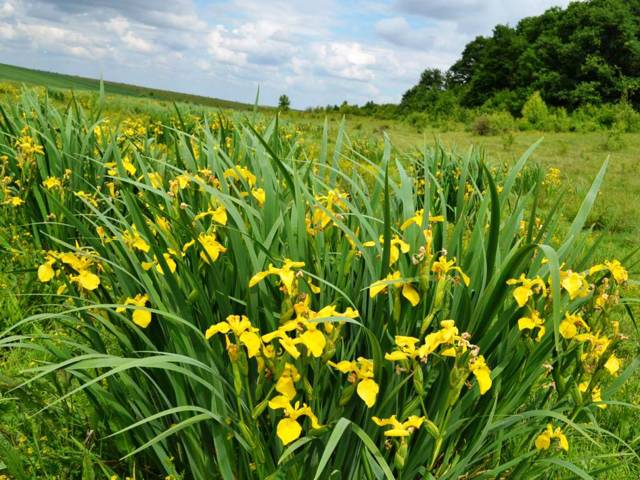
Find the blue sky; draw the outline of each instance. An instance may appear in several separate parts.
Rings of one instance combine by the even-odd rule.
[[[375,102],[397,102],[405,90],[414,85],[423,69],[430,67],[447,68],[457,59],[465,44],[477,35],[488,35],[496,23],[515,24],[520,18],[541,13],[551,6],[567,6],[568,0],[225,0],[216,1],[194,0],[0,0],[0,62],[53,71],[105,79],[242,101],[252,102],[259,84],[263,103],[275,104],[280,93],[288,93],[295,108],[340,103],[345,99],[351,103]]]

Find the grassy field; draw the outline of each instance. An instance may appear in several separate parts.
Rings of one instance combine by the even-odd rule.
[[[328,117],[328,130],[323,133],[324,117],[296,112],[285,113],[280,120],[281,133],[272,133],[274,126],[269,116],[260,116],[251,123],[246,120],[252,115],[245,106],[231,103],[220,104],[214,99],[185,98],[170,92],[159,92],[141,88],[115,84],[106,86],[113,96],[114,111],[126,107],[126,112],[148,126],[144,138],[156,122],[179,122],[171,107],[155,106],[154,99],[193,103],[185,125],[172,125],[176,132],[182,131],[196,140],[186,142],[180,133],[169,133],[156,136],[154,141],[167,146],[154,150],[151,144],[138,143],[139,139],[131,138],[122,143],[112,143],[110,149],[134,157],[136,169],[158,168],[152,158],[161,158],[186,170],[194,171],[194,167],[205,168],[204,162],[211,158],[210,146],[221,155],[222,161],[230,166],[243,161],[253,172],[259,172],[257,184],[267,191],[267,208],[262,211],[248,192],[244,195],[233,189],[221,196],[235,228],[220,231],[231,252],[222,254],[222,262],[215,263],[216,273],[230,278],[255,272],[256,259],[265,254],[258,247],[246,257],[232,251],[243,241],[233,236],[247,228],[240,218],[248,214],[247,224],[260,233],[251,231],[269,251],[268,259],[280,259],[289,255],[294,259],[305,259],[310,269],[333,286],[336,291],[343,291],[361,307],[360,287],[366,288],[377,276],[363,282],[361,276],[368,277],[367,268],[376,269],[381,260],[364,248],[355,257],[361,259],[364,270],[349,281],[342,278],[332,259],[348,244],[337,233],[321,232],[314,243],[304,246],[299,242],[300,228],[296,230],[294,214],[291,221],[284,212],[304,212],[306,207],[297,205],[286,193],[287,178],[276,167],[248,126],[253,125],[265,134],[267,146],[308,175],[313,170],[302,167],[320,158],[329,158],[336,149],[342,150],[335,160],[346,176],[335,185],[342,185],[359,205],[354,215],[344,220],[350,228],[356,217],[366,231],[383,234],[383,205],[379,198],[384,175],[379,165],[387,157],[393,166],[396,161],[411,166],[410,175],[416,174],[414,161],[417,155],[439,144],[452,153],[441,165],[465,169],[463,159],[467,159],[472,166],[484,159],[491,166],[508,173],[518,159],[533,143],[545,137],[528,162],[531,166],[540,165],[546,169],[552,167],[560,169],[560,184],[552,189],[545,187],[539,202],[542,217],[551,211],[554,199],[559,195],[564,195],[559,205],[555,235],[548,238],[550,245],[559,243],[575,217],[580,215],[581,206],[604,161],[609,158],[609,166],[600,191],[588,216],[584,220],[586,233],[591,232],[581,248],[578,243],[560,260],[577,261],[584,251],[592,250],[591,263],[613,258],[623,259],[635,252],[640,236],[640,178],[633,173],[637,170],[640,134],[628,134],[612,139],[606,131],[583,134],[567,133],[515,132],[502,136],[482,137],[473,135],[462,127],[454,131],[429,130],[421,132],[400,121],[383,121],[362,117],[346,118],[346,127],[339,126],[342,120],[339,116]],[[171,285],[165,275],[155,273],[157,264],[147,274],[131,261],[131,254],[118,242],[102,242],[92,233],[80,233],[85,218],[112,230],[115,238],[117,229],[111,217],[118,218],[118,222],[137,224],[140,231],[144,228],[135,215],[149,215],[147,204],[161,203],[166,206],[155,213],[162,215],[174,214],[174,236],[185,242],[192,237],[197,238],[196,223],[185,222],[181,212],[188,208],[205,213],[211,208],[208,202],[194,193],[183,197],[180,204],[172,195],[163,195],[144,189],[146,180],[130,178],[121,170],[114,175],[122,196],[112,199],[99,197],[109,215],[96,215],[89,200],[71,202],[70,198],[46,201],[32,199],[31,216],[15,218],[6,205],[0,235],[3,256],[0,260],[0,309],[3,313],[0,322],[0,331],[29,316],[48,312],[51,305],[57,303],[53,288],[38,282],[33,258],[42,254],[33,247],[36,240],[28,235],[37,233],[39,228],[25,228],[30,221],[42,221],[47,235],[56,236],[66,242],[66,237],[61,236],[62,221],[59,227],[52,219],[61,218],[73,225],[72,230],[79,240],[88,243],[102,257],[135,276],[134,286],[128,286],[129,279],[108,270],[100,278],[109,285],[95,301],[98,305],[120,302],[124,296],[134,296],[140,286],[154,293],[151,298],[157,308],[191,320],[202,330],[209,326],[201,323],[204,312],[222,309],[231,312],[242,303],[238,298],[248,298],[246,308],[252,321],[265,315],[263,309],[277,317],[284,314],[279,305],[279,291],[269,286],[256,298],[239,286],[222,284],[218,290],[208,291],[205,286],[219,278],[206,273],[209,263],[204,261],[190,269],[192,259],[175,258],[180,275],[189,285]],[[151,415],[139,393],[132,385],[166,381],[165,377],[126,376],[120,384],[109,384],[103,391],[96,386],[88,390],[88,398],[78,395],[57,401],[65,392],[92,377],[93,373],[81,369],[59,370],[52,381],[37,383],[24,389],[13,389],[32,374],[22,372],[26,369],[42,366],[40,352],[22,348],[8,348],[15,344],[27,344],[32,340],[4,337],[3,341],[2,366],[0,373],[0,474],[10,472],[10,478],[110,478],[113,474],[118,478],[164,478],[159,473],[168,456],[158,452],[141,457],[140,461],[119,461],[124,452],[130,451],[171,424],[156,426],[147,430],[147,437],[125,436],[120,440],[110,441],[102,438],[117,429],[127,427],[125,412],[116,412],[105,421],[103,408],[115,399],[131,401],[139,415],[136,419]],[[574,432],[570,437],[571,449],[560,461],[572,462],[579,467],[579,474],[572,470],[550,470],[543,457],[521,462],[523,470],[504,470],[516,478],[572,478],[587,475],[597,478],[636,479],[640,474],[640,462],[637,455],[640,444],[640,415],[636,412],[640,401],[640,375],[631,371],[631,377],[615,395],[607,409],[591,408],[580,421],[591,433],[592,441]],[[202,361],[210,361],[207,352],[181,344],[174,338],[164,337],[158,332],[149,333],[150,337],[115,326],[116,315],[110,312],[106,318],[113,319],[114,323],[104,323],[104,329],[115,334],[109,337],[102,327],[96,329],[106,339],[106,344],[90,335],[99,316],[89,318],[78,315],[74,319],[83,325],[76,330],[75,325],[49,318],[25,332],[37,342],[51,334],[65,340],[42,344],[58,359],[67,354],[69,359],[79,351],[104,349],[114,356],[123,355],[124,345],[136,344],[140,351],[151,349],[158,351],[185,352]],[[43,84],[50,88],[73,88],[79,90],[96,90],[96,81],[0,66],[0,77],[27,83]],[[201,438],[196,435],[190,438],[187,434],[179,439],[180,447],[174,450],[177,464],[188,465],[194,471],[211,465],[211,460],[199,457],[197,445]],[[367,306],[361,313],[372,329],[385,325],[376,333],[383,343],[389,340],[387,319],[396,314],[398,305],[390,303],[386,307],[380,302],[375,309]],[[634,364],[640,352],[635,324],[623,312],[617,311],[616,316],[623,318],[621,328],[631,339],[622,343],[618,351],[625,367]],[[392,167],[391,178],[394,193],[389,201],[394,207],[390,212],[399,226],[406,218],[403,214],[412,202],[419,203],[420,198],[412,198],[402,186],[396,168]],[[484,443],[482,436],[472,428],[456,442],[449,439],[441,455],[453,464],[465,468],[457,452],[476,444],[479,450]],[[362,475],[370,469],[384,468],[382,462],[376,464],[376,450],[367,450],[350,438],[347,450],[358,453],[352,472]],[[483,452],[487,459],[485,468],[497,467],[527,443],[500,439],[497,448]],[[234,108],[237,113],[229,113],[230,123],[228,132],[219,125],[212,130],[214,137],[205,141],[199,121],[208,115],[214,119],[215,107]],[[450,222],[451,237],[443,247],[463,258],[464,254],[474,250],[470,231],[455,230],[455,222]],[[291,478],[305,475],[305,459],[316,466],[322,450],[311,450],[317,439],[312,435],[301,439],[309,443],[308,453],[283,463],[289,465]],[[484,397],[479,397],[475,390],[469,390],[464,401],[469,417],[484,423],[492,406]],[[344,406],[324,404],[314,399],[306,385],[305,399],[320,412],[322,421],[334,426],[337,415],[345,415]],[[361,422],[367,433],[380,447],[386,460],[398,478],[414,478],[401,476],[397,457],[393,453],[393,447],[379,438],[370,425]],[[462,215],[461,223],[472,227],[480,211],[489,204],[489,191],[478,191],[478,204],[468,199],[469,205]],[[531,208],[532,199],[524,187],[518,194],[508,198],[502,213],[508,217],[521,205],[523,209]],[[535,344],[530,338],[525,348],[517,332],[500,337],[511,350],[533,355]],[[299,190],[311,200],[316,193],[316,202],[322,202],[316,192],[326,192],[325,178],[315,172],[307,179],[309,191]],[[269,461],[264,464],[239,448],[238,458],[252,467],[238,475],[257,475],[253,468],[264,468],[259,474],[270,471]],[[452,297],[458,299],[449,306],[453,318],[463,317],[461,306],[463,286],[459,280],[452,282]],[[520,412],[534,407],[551,409],[559,415],[567,411],[564,405],[532,398],[529,406],[524,400]],[[62,134],[57,141],[51,141],[46,148],[66,149],[69,158],[80,155],[81,144],[62,143]],[[438,402],[429,400],[428,416],[443,425],[447,424],[449,412],[438,417]],[[84,180],[75,183],[75,189],[87,190],[88,180],[95,181],[103,175],[98,170],[82,173]],[[509,240],[501,240],[495,268],[508,268],[502,263],[510,247]],[[281,455],[283,451],[274,438],[262,438],[268,455]],[[32,129],[51,128],[50,136],[65,129],[52,117]],[[421,435],[411,451],[418,452],[434,448],[427,435]],[[497,350],[485,352],[496,371],[507,368],[508,360],[501,368],[497,365],[502,354]],[[399,321],[411,331],[412,311],[403,304]],[[520,423],[513,423],[513,432],[522,429],[523,436],[529,438],[537,432],[537,426],[524,428]],[[366,348],[364,338],[345,337],[344,342],[354,348]],[[174,379],[170,389],[179,389],[187,397],[192,386]],[[354,416],[363,415],[362,405],[352,399],[347,413]],[[211,351],[222,359],[222,364],[213,359],[211,364],[224,370],[226,352],[219,348]],[[90,293],[79,289],[74,295],[76,306],[90,299]],[[483,296],[487,285],[480,284],[479,274],[471,276],[475,287]],[[462,472],[475,476],[490,475],[474,466]],[[439,471],[444,479],[450,473],[436,461],[432,466],[434,472]],[[631,279],[638,278],[638,269],[634,261],[628,261]],[[169,238],[150,240],[155,250],[161,243],[165,252]],[[178,172],[164,171],[165,183],[175,181]],[[180,472],[166,466],[167,478],[180,478]],[[328,388],[325,377],[324,384],[315,378],[313,387],[321,391]],[[260,228],[260,222],[274,226],[277,235]],[[629,296],[637,296],[637,282],[631,280]],[[478,270],[477,261],[467,260],[465,268]],[[190,332],[177,323],[175,327],[189,339]],[[510,235],[519,238],[516,232],[504,231],[499,234],[501,239]],[[385,155],[384,138],[386,134],[392,146]],[[401,260],[405,272],[412,268],[410,260]],[[419,469],[414,460],[406,460],[408,469]],[[334,467],[348,477],[344,465],[336,463]],[[398,383],[398,391],[406,395],[407,385]],[[64,170],[65,155],[60,155],[60,175]],[[249,405],[259,400],[250,396],[243,397]],[[190,400],[195,404],[203,400],[194,394]],[[69,342],[79,342],[66,353],[62,352],[69,346]],[[192,452],[191,463],[183,457],[185,452]],[[41,408],[54,402],[53,406],[34,416]],[[504,410],[505,418],[512,418],[514,411]],[[235,438],[248,438],[240,431],[234,432]],[[28,294],[46,295],[46,302]],[[234,385],[235,373],[224,380]],[[359,163],[364,165],[370,159],[371,167],[353,167]],[[32,187],[34,192],[42,190],[37,181]],[[534,169],[521,172],[525,182],[529,171],[534,173]],[[64,336],[68,327],[74,332],[70,337]],[[137,148],[145,152],[139,155],[131,153]],[[552,342],[543,342],[552,353]],[[177,415],[171,418],[176,422],[185,418]],[[47,244],[46,236],[36,241]],[[322,299],[327,302],[330,297],[323,293]],[[340,376],[331,378],[332,384],[339,380]],[[544,426],[547,420],[540,419],[539,425]],[[259,298],[263,305],[252,304]],[[499,186],[504,185],[504,178],[500,177]],[[631,406],[616,405],[617,401]],[[437,378],[431,378],[430,382],[439,382]],[[317,368],[309,363],[306,368]],[[433,198],[434,205],[441,200]],[[199,346],[199,337],[193,340]],[[346,356],[349,349],[340,352]],[[540,470],[527,470],[530,466]],[[164,264],[159,270],[169,268]],[[153,395],[154,403],[160,401]],[[595,248],[594,242],[601,237]],[[76,213],[68,217],[69,211]]]
[[[0,63],[0,80],[27,84],[44,86],[51,89],[67,91],[68,90],[87,92],[98,92],[100,87],[100,81],[95,79],[30,69]],[[116,95],[152,100],[184,103],[216,108],[247,109],[252,107],[246,104],[215,98],[156,89],[109,81],[104,78],[104,88],[106,93]]]

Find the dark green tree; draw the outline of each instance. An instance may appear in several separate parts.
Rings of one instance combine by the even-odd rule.
[[[444,99],[458,98],[463,105],[469,107],[486,106],[507,109],[515,114],[520,112],[526,100],[536,91],[540,92],[543,100],[550,106],[564,107],[570,110],[586,105],[618,102],[624,99],[636,108],[640,108],[640,0],[591,0],[571,3],[566,9],[554,7],[540,15],[523,19],[514,27],[498,24],[490,37],[478,37],[466,46],[459,60],[445,73],[435,69],[426,69],[417,85],[408,90],[402,98],[401,108],[412,111],[431,110],[442,104]]]
[[[285,94],[282,94],[279,98],[279,109],[282,111],[288,111],[290,108],[290,101],[289,97]]]

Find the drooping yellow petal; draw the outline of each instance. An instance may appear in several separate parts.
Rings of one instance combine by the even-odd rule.
[[[240,335],[239,340],[247,349],[247,353],[249,358],[256,356],[260,351],[262,344],[260,337],[254,332],[249,331],[245,331]]]
[[[208,328],[205,333],[205,338],[208,340],[213,336],[218,333],[222,333],[227,334],[230,330],[230,325],[226,322],[223,321],[213,325]]]
[[[261,271],[263,272],[259,272],[252,276],[252,277],[249,282],[249,288],[251,288],[263,280],[269,275],[270,275],[270,272],[266,271]]]
[[[100,281],[99,277],[95,274],[86,270],[82,270],[75,278],[80,286],[85,289],[91,291],[96,289],[100,285]]]
[[[142,328],[146,328],[150,324],[152,317],[152,313],[146,310],[136,309],[132,315],[132,319],[134,323]]]
[[[481,395],[485,394],[491,387],[492,383],[490,376],[490,371],[487,369],[482,369],[474,371],[475,376],[478,381],[480,392]]]
[[[367,407],[371,408],[375,404],[377,396],[379,391],[379,387],[377,383],[372,379],[366,379],[359,382],[357,386],[357,393],[360,398],[364,401]]]
[[[275,388],[278,393],[280,393],[286,397],[291,400],[295,397],[297,393],[295,388],[294,381],[292,377],[288,375],[281,375],[276,384]]]
[[[370,298],[373,298],[383,291],[387,288],[387,284],[383,283],[385,282],[381,280],[379,280],[370,285],[369,290]]]
[[[317,330],[306,330],[300,337],[301,342],[306,346],[308,350],[311,355],[317,358],[322,356],[323,351],[326,345],[326,340],[324,335],[321,331]]]
[[[518,320],[518,327],[520,331],[524,330],[533,329],[536,327],[536,324],[531,317],[523,317]]]
[[[546,430],[536,437],[535,441],[535,445],[536,449],[541,450],[546,450],[550,447],[551,439],[549,434]]]
[[[577,329],[575,325],[571,322],[567,320],[563,320],[560,324],[559,328],[559,332],[563,338],[568,339],[575,337],[577,333]]]
[[[556,435],[559,440],[560,447],[564,450],[567,451],[569,450],[569,446],[567,438],[563,433],[559,432]]]
[[[455,347],[450,347],[446,349],[441,351],[441,355],[443,356],[450,357],[456,357],[457,355],[457,351]]]
[[[275,410],[280,409],[284,409],[286,412],[292,408],[291,406],[289,397],[285,395],[280,395],[271,399],[268,403],[269,408]]]
[[[45,283],[50,281],[54,276],[55,272],[52,266],[51,262],[47,262],[41,265],[40,265],[38,269],[37,274],[39,281]]]
[[[526,286],[520,286],[513,290],[513,295],[519,307],[525,306],[529,299],[533,295],[532,289]]]
[[[621,367],[621,363],[619,358],[614,354],[612,354],[608,359],[604,365],[604,367],[611,375],[616,376]]]
[[[474,359],[470,363],[470,368],[473,374],[477,379],[481,395],[483,395],[491,388],[492,384],[491,375],[490,377],[491,371],[487,365],[484,356],[480,355]]]
[[[299,350],[298,350],[296,346],[297,342],[285,335],[280,337],[280,344],[285,351],[295,359],[299,358],[301,354]]]
[[[407,418],[407,420],[403,422],[403,426],[406,428],[412,428],[416,429],[420,428],[425,419],[425,417],[423,416],[419,416],[413,415]]]
[[[293,292],[293,284],[295,280],[295,272],[291,270],[285,269],[281,269],[278,274],[288,293]]]
[[[266,196],[265,191],[261,188],[256,188],[258,189],[254,189],[251,191],[252,195],[257,201],[260,206],[264,205],[266,200]]]
[[[406,360],[408,359],[408,355],[400,350],[399,350],[394,351],[389,353],[385,353],[385,357],[384,358],[389,361],[399,361]]]
[[[227,213],[225,207],[222,205],[212,212],[212,219],[218,223],[225,225],[227,224]]]
[[[419,304],[420,300],[420,296],[417,290],[409,283],[405,283],[402,288],[402,293],[403,297],[407,299],[414,307]]]
[[[327,362],[328,365],[334,368],[342,373],[348,373],[356,370],[356,367],[355,362],[344,360],[337,363],[337,364],[331,361]]]
[[[284,418],[279,421],[277,428],[277,434],[281,441],[286,445],[299,438],[302,432],[302,428],[298,422],[290,418]]]

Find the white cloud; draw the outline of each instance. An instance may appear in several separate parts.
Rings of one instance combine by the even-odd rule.
[[[15,10],[15,7],[12,1],[5,1],[0,7],[0,18],[6,18],[10,17],[14,14]]]
[[[10,25],[6,25],[0,24],[0,39],[8,40],[14,38],[15,34],[15,29]]]
[[[110,19],[105,24],[105,29],[116,34],[121,36],[124,35],[130,26],[130,22],[125,18],[121,16],[117,16]]]
[[[288,93],[296,107],[331,103],[377,101],[398,101],[404,91],[415,83],[426,67],[446,68],[456,60],[466,43],[479,33],[489,34],[495,23],[516,20],[524,15],[540,13],[555,1],[495,0],[388,0],[355,0],[348,2],[329,0],[217,0],[208,5],[196,4],[194,0],[176,0],[169,2],[144,0],[0,0],[0,62],[9,59],[26,66],[55,71],[65,67],[67,73],[92,76],[103,71],[104,78],[251,102],[259,83],[262,98],[273,104],[282,92]]]
[[[125,46],[130,49],[137,52],[142,53],[149,53],[153,52],[156,48],[152,43],[137,35],[130,31],[129,31],[122,36],[122,40]]]
[[[431,25],[419,28],[413,28],[404,17],[398,16],[381,19],[375,25],[375,31],[382,38],[395,45],[401,46],[424,51],[436,51],[447,54],[451,57],[458,53],[460,40],[464,41],[468,39],[467,35],[459,33],[456,23],[449,21],[438,21]]]
[[[373,80],[376,77],[370,67],[376,63],[376,56],[372,53],[364,49],[363,46],[357,43],[349,43],[331,42],[327,44],[320,44],[312,46],[312,52],[315,56],[315,64],[319,70],[324,71],[331,75],[350,80],[367,81]]]
[[[554,6],[567,6],[571,0],[538,0],[534,1],[518,0],[396,0],[392,8],[399,12],[411,15],[424,17],[430,20],[445,20],[453,22],[458,26],[460,32],[468,35],[489,34],[495,24],[506,24],[515,25],[517,21],[527,16],[537,15]]]

